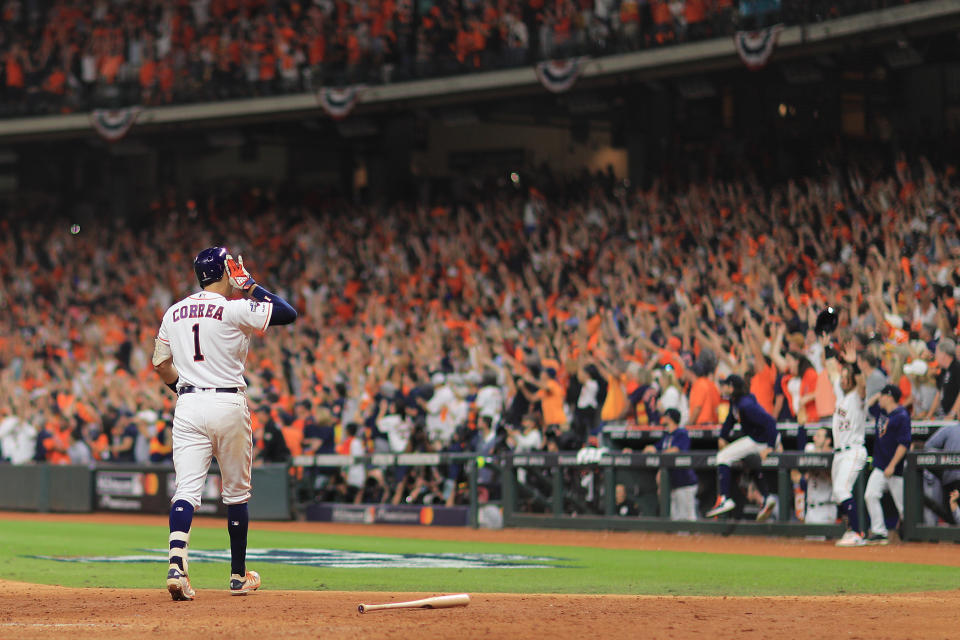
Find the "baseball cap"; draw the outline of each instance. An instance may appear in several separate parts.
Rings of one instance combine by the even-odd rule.
[[[664,411],[664,416],[670,418],[675,424],[679,425],[681,420],[681,415],[680,411],[675,408],[669,408]]]
[[[436,386],[444,384],[445,378],[444,374],[440,372],[435,372],[431,377],[431,383]]]
[[[908,375],[919,375],[921,376],[926,374],[928,369],[926,362],[920,359],[915,359],[904,365],[903,372]]]
[[[880,393],[883,395],[890,395],[895,401],[899,402],[902,395],[901,389],[895,385],[889,384],[884,386]]]

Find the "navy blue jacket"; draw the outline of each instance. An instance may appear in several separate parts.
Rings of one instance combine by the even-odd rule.
[[[744,435],[759,443],[764,443],[775,449],[778,433],[775,418],[768,413],[757,401],[754,395],[748,393],[735,400],[731,400],[730,410],[722,427],[720,437],[727,441],[730,441],[730,434],[734,426],[738,421]]]
[[[903,407],[899,406],[888,415],[880,410],[879,405],[875,404],[870,408],[870,412],[876,419],[876,430],[873,455],[873,467],[882,471],[890,464],[899,445],[903,445],[909,450],[911,442],[911,421],[908,413]],[[894,475],[903,476],[904,459],[901,459],[895,468]]]
[[[657,442],[655,446],[658,451],[663,451],[671,447],[677,447],[681,452],[690,450],[691,445],[689,435],[686,429],[682,427],[678,427],[673,433],[665,433],[661,440]],[[669,470],[671,488],[675,488],[684,487],[697,484],[697,479],[696,472],[692,469],[673,469]]]

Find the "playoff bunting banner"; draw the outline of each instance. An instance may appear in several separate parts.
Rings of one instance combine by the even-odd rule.
[[[363,85],[354,85],[342,88],[324,87],[316,91],[316,97],[319,104],[324,111],[330,116],[335,119],[343,119],[352,111],[357,102],[360,95],[364,88]]]
[[[570,89],[581,74],[586,57],[575,57],[570,59],[544,61],[536,64],[535,68],[536,76],[545,88],[552,93],[563,93]]]
[[[782,24],[778,24],[756,31],[739,31],[735,33],[734,38],[735,46],[738,54],[749,70],[758,70],[764,67],[770,58],[776,46],[779,35],[784,28]]]
[[[90,117],[91,124],[97,133],[104,139],[111,142],[119,140],[125,136],[135,123],[143,109],[139,106],[134,106],[117,109],[97,109],[91,112]]]

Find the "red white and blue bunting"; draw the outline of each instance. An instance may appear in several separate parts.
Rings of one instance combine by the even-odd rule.
[[[364,88],[362,85],[354,85],[342,88],[323,87],[316,92],[316,97],[319,104],[324,111],[330,116],[335,119],[343,119],[352,111],[357,102],[360,95]]]
[[[737,52],[744,64],[751,70],[758,70],[764,67],[770,58],[776,46],[779,35],[784,27],[780,23],[757,31],[739,31],[734,34],[734,41]]]
[[[576,57],[563,60],[551,60],[538,63],[535,67],[536,76],[544,87],[552,93],[563,93],[570,89],[581,74],[586,57]]]
[[[119,140],[127,134],[135,123],[143,108],[138,106],[116,109],[96,109],[90,115],[90,120],[93,127],[102,138],[111,142]]]

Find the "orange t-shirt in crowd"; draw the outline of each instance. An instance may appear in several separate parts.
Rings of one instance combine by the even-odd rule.
[[[607,379],[608,387],[607,394],[601,412],[601,420],[607,421],[616,420],[622,417],[628,406],[628,400],[624,388],[624,378],[612,375]]]
[[[665,0],[655,0],[651,5],[651,11],[653,22],[657,25],[661,26],[671,24],[673,19],[668,4]]]
[[[757,401],[770,415],[774,415],[775,387],[777,372],[773,365],[768,364],[762,368],[751,378],[750,391],[755,397]]]
[[[24,76],[23,69],[18,60],[12,55],[8,55],[6,62],[6,83],[8,87],[17,88],[24,88]]]
[[[563,389],[557,381],[552,379],[547,382],[546,388],[540,390],[537,395],[540,400],[545,425],[549,425],[556,424],[561,425],[567,423],[567,418],[563,407],[564,393]]]
[[[65,91],[66,77],[65,73],[60,69],[54,69],[44,83],[43,87],[46,92],[61,96]]]
[[[158,76],[160,88],[164,91],[169,91],[173,86],[175,78],[173,67],[165,63],[158,66]]]
[[[818,374],[812,367],[807,369],[802,378],[801,383],[801,397],[816,393]],[[807,423],[819,421],[819,415],[815,397],[804,405]]]
[[[326,49],[326,42],[325,38],[322,34],[314,37],[310,40],[308,57],[310,65],[315,65],[324,61]]]
[[[294,426],[284,426],[281,430],[286,444],[292,455],[295,456],[301,455],[302,451],[302,446],[303,434],[302,430]]]
[[[687,24],[695,24],[704,20],[706,16],[706,8],[703,0],[686,0],[684,13]]]
[[[836,406],[836,398],[833,385],[829,378],[829,374],[824,370],[817,375],[816,393],[815,401],[818,416],[830,416],[834,413]]]
[[[119,55],[113,55],[105,58],[102,63],[100,71],[102,76],[109,84],[113,84],[115,81],[120,68],[123,62],[123,57]]]
[[[276,59],[273,54],[267,52],[262,55],[260,59],[260,81],[268,81],[273,80],[276,75]]]
[[[156,78],[157,63],[152,60],[145,60],[141,66],[139,74],[140,86],[145,88],[152,86]]]
[[[42,444],[47,452],[46,459],[51,464],[70,464],[70,456],[64,452],[58,451],[55,447],[66,449],[69,443],[69,430],[65,428],[62,429],[55,426],[50,426],[49,430],[52,435]]]
[[[352,442],[355,437],[345,437],[335,448],[336,453],[340,455],[350,455],[350,450]]]
[[[816,371],[811,366],[804,374],[801,380],[799,395],[803,396],[816,393],[818,376]],[[816,399],[815,397],[805,404],[802,408],[805,414],[803,423],[816,422],[819,418]],[[781,380],[781,387],[785,397],[791,407],[791,411],[794,404],[794,399],[788,388],[788,384],[794,376],[788,375],[784,375]],[[799,409],[796,420],[800,421]]]
[[[719,419],[718,409],[720,404],[721,398],[719,390],[715,382],[705,377],[698,377],[694,382],[691,389],[689,403],[691,408],[700,407],[697,415],[691,415],[691,424],[717,424]]]
[[[904,375],[900,379],[898,385],[901,391],[901,399],[900,404],[903,405],[907,403],[911,399],[912,393],[912,385],[908,377]]]

